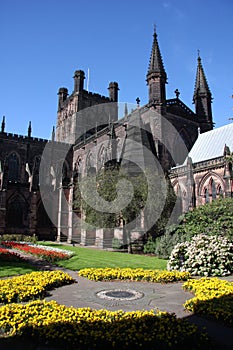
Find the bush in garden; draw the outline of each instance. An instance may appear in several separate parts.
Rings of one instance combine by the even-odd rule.
[[[192,275],[207,276],[223,276],[230,275],[233,271],[233,267],[232,263],[233,257],[233,244],[226,237],[220,236],[211,236],[203,234],[199,234],[192,238],[192,240],[177,244],[172,251],[167,266],[168,270],[189,271]]]
[[[193,236],[197,234],[203,233],[211,235],[222,235],[232,240],[233,236],[233,198],[220,198],[209,203],[197,207],[185,214],[181,224],[175,229],[176,233],[186,236],[186,240],[189,240]]]
[[[181,241],[182,241],[182,236],[179,236],[181,235],[174,233],[176,234],[165,233],[163,236],[156,238],[155,245],[155,253],[159,258],[168,259],[175,245]]]
[[[0,241],[9,241],[26,242],[37,243],[37,237],[35,235],[29,236],[31,235],[15,234],[2,234],[4,235],[0,235]]]
[[[144,245],[143,248],[143,252],[146,254],[155,254],[156,245],[155,241],[152,236],[149,236],[148,240],[147,241]]]

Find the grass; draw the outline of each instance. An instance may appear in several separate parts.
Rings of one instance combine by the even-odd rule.
[[[30,264],[31,263],[23,262],[16,262],[0,261],[0,278],[12,276],[16,275],[20,275],[28,273],[35,271],[39,270],[38,269]]]
[[[61,248],[67,250],[73,251],[75,255],[69,259],[56,262],[56,265],[72,270],[79,270],[85,268],[89,268],[118,267],[143,268],[148,269],[158,269],[162,270],[166,269],[167,264],[167,260],[156,258],[158,257],[133,254],[106,251],[93,248],[81,247],[75,247],[71,246],[52,243],[43,242],[42,244],[49,246]]]

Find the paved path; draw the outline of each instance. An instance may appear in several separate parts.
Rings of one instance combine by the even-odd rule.
[[[146,310],[157,309],[164,311],[175,313],[179,317],[185,318],[189,321],[196,324],[201,327],[206,327],[208,333],[215,341],[217,345],[213,350],[222,350],[233,349],[233,341],[232,328],[227,327],[220,324],[195,315],[184,309],[183,305],[185,301],[193,297],[191,293],[183,291],[182,286],[183,282],[167,284],[128,281],[100,282],[91,281],[85,278],[78,276],[78,273],[73,271],[54,266],[44,261],[30,257],[30,262],[35,264],[42,270],[62,270],[72,276],[76,281],[76,283],[55,289],[49,292],[49,296],[46,297],[46,300],[55,300],[59,303],[67,306],[71,306],[79,308],[84,307],[89,307],[95,309],[122,310],[127,311]],[[142,297],[136,300],[108,300],[99,298],[97,293],[104,290],[120,290],[124,291],[133,290],[142,293]],[[223,279],[233,281],[233,275]]]
[[[193,297],[191,293],[183,291],[182,286],[183,282],[167,284],[128,281],[100,282],[91,281],[85,278],[78,276],[77,272],[64,269],[62,270],[68,273],[76,280],[75,284],[61,287],[52,291],[46,300],[55,300],[59,303],[67,306],[82,307],[88,307],[96,309],[100,309],[105,308],[112,311],[121,309],[125,311],[146,310],[157,309],[164,311],[175,313],[178,317],[185,318],[189,321],[196,324],[201,327],[206,327],[207,331],[217,344],[215,350],[229,350],[233,348],[233,332],[231,328],[195,315],[184,309],[183,305],[185,301]],[[144,295],[139,299],[130,301],[126,300],[109,300],[98,298],[97,293],[104,290],[136,290]],[[233,276],[225,278],[233,282]]]

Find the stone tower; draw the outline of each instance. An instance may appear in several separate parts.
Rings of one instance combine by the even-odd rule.
[[[149,90],[149,105],[154,106],[159,113],[164,114],[166,109],[166,92],[165,85],[167,81],[167,75],[165,71],[158,43],[156,30],[154,31],[152,48],[149,65],[148,72],[146,78],[147,83]]]
[[[198,54],[198,63],[197,68],[195,85],[193,98],[193,102],[195,105],[195,111],[199,121],[200,127],[201,132],[204,132],[209,131],[213,129],[212,110],[211,105],[212,101],[212,97],[202,65],[200,56]]]
[[[58,90],[58,107],[57,116],[56,137],[56,141],[64,142],[74,144],[79,137],[86,137],[85,134],[90,135],[92,132],[91,128],[93,127],[93,120],[89,120],[90,118],[94,119],[88,113],[88,111],[84,112],[83,117],[79,112],[84,110],[91,106],[103,104],[103,103],[118,102],[118,82],[110,82],[108,87],[109,93],[109,97],[103,96],[99,94],[87,91],[84,87],[85,74],[83,70],[76,70],[73,77],[74,81],[74,88],[72,93],[70,96],[67,88],[63,87]],[[101,127],[108,125],[109,121],[114,122],[117,120],[117,109],[113,105],[106,108],[106,113],[99,115],[98,124]]]

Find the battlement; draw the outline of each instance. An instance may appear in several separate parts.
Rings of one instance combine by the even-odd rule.
[[[39,138],[35,137],[28,137],[27,135],[23,135],[11,133],[5,132],[0,132],[0,138],[5,139],[6,139],[23,140],[33,142],[38,142],[45,143],[49,141],[46,139]]]
[[[110,98],[106,96],[98,94],[99,93],[90,92],[86,90],[83,90],[82,93],[83,94],[87,95],[91,97],[97,98],[99,99],[107,101],[105,102],[110,102]]]

